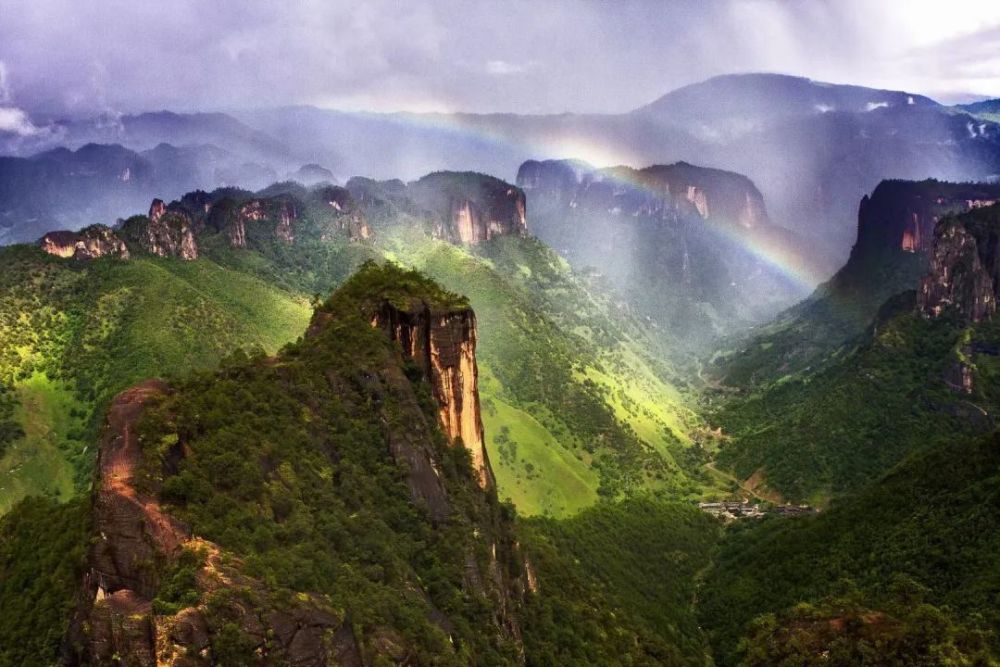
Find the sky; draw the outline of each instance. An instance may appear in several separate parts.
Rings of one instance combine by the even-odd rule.
[[[620,112],[636,108],[675,88],[720,74],[751,71],[784,72],[827,81],[908,90],[951,102],[979,96],[1000,97],[1000,2],[993,0],[621,0],[476,1],[472,0],[369,0],[349,3],[336,0],[166,0],[0,0],[0,128],[29,135],[39,114],[76,115],[170,109],[183,111],[250,108],[302,104],[349,110],[511,112],[525,113]]]

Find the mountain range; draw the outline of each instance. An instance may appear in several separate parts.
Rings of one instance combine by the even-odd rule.
[[[107,118],[53,122],[37,139],[10,136],[0,152],[27,156],[54,142],[73,148],[92,142],[117,143],[140,152],[165,142],[176,146],[211,145],[234,156],[239,164],[253,164],[283,176],[308,163],[320,164],[342,179],[360,173],[378,179],[398,177],[409,179],[434,170],[474,170],[512,179],[524,160],[578,157],[611,166],[625,164],[635,167],[681,161],[743,173],[760,187],[775,223],[819,242],[819,254],[834,268],[845,259],[853,241],[854,201],[886,178],[965,180],[994,179],[1000,172],[996,157],[1000,131],[994,120],[966,107],[948,107],[916,94],[823,83],[774,73],[722,76],[674,91],[637,110],[620,115],[568,114],[537,116],[506,114],[391,114],[345,113],[306,106],[225,114],[177,114],[166,112]],[[260,187],[234,171],[228,184]],[[24,240],[27,235],[13,231],[7,237]],[[6,226],[21,224],[18,218],[9,219]]]
[[[54,121],[34,138],[5,139],[10,157],[0,158],[0,204],[11,243],[0,255],[0,665],[783,665],[994,665],[1000,657],[998,414],[1000,410],[1000,135],[989,103],[949,108],[923,96],[774,75],[737,75],[682,88],[626,115],[345,114],[304,107],[221,114],[146,114],[111,119]]]

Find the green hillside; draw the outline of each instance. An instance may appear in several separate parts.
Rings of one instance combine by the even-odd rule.
[[[900,314],[881,320],[867,342],[815,374],[792,376],[739,395],[716,396],[710,420],[722,427],[728,438],[718,455],[718,463],[744,480],[756,472],[769,487],[789,499],[821,504],[835,494],[856,490],[873,481],[911,452],[953,434],[981,432],[988,425],[979,417],[981,402],[975,397],[964,398],[946,384],[947,373],[958,360],[958,347],[964,332],[941,320],[929,321],[913,313],[912,293],[899,301]]]
[[[9,429],[1,429],[0,513],[23,496],[36,493],[66,499],[89,482],[97,423],[112,395],[143,378],[157,376],[180,376],[192,370],[213,368],[222,357],[238,347],[259,348],[273,352],[302,333],[311,311],[306,298],[273,287],[257,278],[202,259],[194,262],[147,258],[123,262],[109,259],[86,263],[51,258],[35,248],[13,247],[0,250],[4,270],[0,276],[0,381],[16,404],[7,409]]]
[[[741,524],[730,528],[700,594],[700,620],[711,636],[720,664],[735,664],[739,641],[752,619],[764,614],[782,614],[800,602],[820,604],[829,598],[848,598],[855,605],[891,612],[903,593],[940,609],[947,623],[963,626],[967,631],[1000,627],[1000,513],[1000,437],[995,435],[977,439],[951,439],[932,450],[914,455],[865,491],[834,504],[830,510],[817,516],[791,520],[767,520],[759,525]],[[989,636],[994,651],[1000,650],[1000,635]]]
[[[148,376],[181,377],[193,370],[212,368],[221,357],[238,348],[261,348],[271,354],[300,335],[309,317],[309,301],[339,285],[363,260],[383,256],[423,271],[451,289],[469,295],[479,319],[482,397],[489,449],[503,497],[513,499],[523,514],[570,515],[603,497],[616,497],[642,489],[658,489],[677,497],[698,497],[712,482],[700,468],[700,422],[678,376],[639,322],[621,312],[600,286],[584,284],[549,248],[531,238],[499,238],[473,251],[435,240],[401,218],[385,229],[377,245],[306,240],[291,246],[260,241],[254,250],[230,248],[215,236],[202,243],[202,257],[194,262],[140,256],[124,262],[110,259],[87,262],[52,258],[30,247],[11,247],[0,253],[0,263],[8,267],[0,287],[1,344],[0,385],[9,388],[0,404],[0,440],[8,451],[0,460],[0,512],[27,494],[39,493],[65,499],[88,483],[93,451],[87,448],[105,405],[116,392]]]
[[[704,570],[721,534],[720,524],[690,505],[656,501],[646,497],[615,504],[601,504],[564,521],[540,517],[522,522],[521,532],[529,556],[539,575],[541,592],[528,604],[525,642],[533,665],[577,664],[608,665],[705,665],[708,648],[695,612],[695,590],[700,573]]]
[[[399,228],[380,241],[388,257],[421,270],[451,290],[467,294],[479,320],[479,361],[483,376],[481,388],[491,460],[498,475],[501,497],[510,497],[523,514],[547,513],[560,517],[593,503],[599,496],[612,498],[646,489],[662,491],[674,498],[700,497],[713,482],[700,467],[702,423],[691,407],[694,395],[681,391],[683,381],[639,321],[616,309],[614,301],[601,288],[584,284],[555,253],[533,238],[498,238],[473,251],[435,240],[414,229]]]

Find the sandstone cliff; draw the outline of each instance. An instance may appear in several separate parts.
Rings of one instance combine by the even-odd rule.
[[[125,240],[133,244],[142,252],[163,257],[171,257],[187,260],[197,259],[199,255],[198,245],[195,236],[194,222],[188,213],[178,207],[168,207],[162,200],[156,199],[152,203],[147,216],[137,216],[130,218],[123,223],[121,233]]]
[[[475,245],[498,236],[509,235],[524,235],[527,231],[525,194],[521,189],[491,176],[469,172],[438,172],[427,175],[406,187],[406,194],[430,221],[434,235],[440,238],[464,245]]]
[[[93,259],[108,256],[123,259],[129,259],[129,252],[126,245],[111,228],[103,225],[92,225],[77,232],[67,231],[56,231],[45,234],[39,241],[39,245],[46,253],[63,258],[72,258],[80,260]]]
[[[945,314],[952,314],[969,323],[977,323],[992,318],[997,310],[998,286],[1000,282],[1000,205],[944,219],[936,227],[928,272],[921,282],[918,294],[918,307],[926,316],[935,317]]]
[[[477,336],[475,315],[470,308],[434,309],[424,301],[412,302],[404,309],[386,301],[375,312],[372,319],[373,325],[382,328],[393,340],[398,341],[407,357],[419,365],[430,382],[438,407],[439,420],[443,431],[453,443],[461,443],[470,453],[480,486],[485,489],[494,489],[495,481],[486,450],[478,390],[478,369],[476,359],[476,346]]]

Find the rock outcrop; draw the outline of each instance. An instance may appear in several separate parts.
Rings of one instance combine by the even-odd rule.
[[[368,240],[372,235],[366,219],[360,207],[347,188],[332,185],[316,188],[311,195],[311,200],[327,213],[333,215],[334,226],[335,230],[346,234],[352,240]]]
[[[925,316],[935,317],[950,313],[969,323],[978,323],[992,318],[996,314],[1000,280],[1000,205],[944,219],[936,227],[928,274],[921,281],[918,295],[918,307]]]
[[[444,310],[433,308],[424,301],[412,303],[409,308],[401,309],[386,300],[373,315],[372,325],[382,328],[393,340],[398,341],[407,357],[419,365],[430,383],[438,406],[439,419],[442,430],[453,443],[460,443],[468,449],[481,488],[492,490],[495,486],[495,479],[487,456],[478,389],[478,368],[476,358],[477,333],[475,315],[470,308]]]
[[[243,474],[264,481],[247,486],[216,478],[218,462],[232,450],[217,444],[259,417],[260,404],[190,412],[191,406],[227,403],[230,392],[206,378],[171,387],[152,379],[122,393],[112,401],[101,437],[93,504],[93,538],[64,653],[64,663],[191,667],[227,664],[321,665],[416,664],[418,654],[465,660],[473,644],[523,663],[520,611],[524,598],[538,590],[493,488],[493,475],[485,456],[476,382],[475,317],[464,301],[416,274],[369,263],[318,311],[297,350],[224,367],[214,381],[250,383],[260,400],[286,407],[268,417],[274,430],[242,448]],[[338,565],[311,576],[310,556],[290,545],[256,541],[264,535],[301,535],[302,544],[344,547],[324,561]],[[435,418],[450,440],[476,444],[482,452],[474,476],[441,440]],[[210,519],[219,503],[262,523],[261,531]],[[406,617],[372,614],[368,590],[379,596],[375,609],[404,609]],[[289,571],[272,564],[284,561],[284,548],[297,563]],[[278,432],[293,438],[294,444],[273,441]],[[252,548],[240,536],[253,533]]]
[[[196,239],[194,222],[189,214],[181,208],[173,206],[168,207],[161,199],[154,199],[150,207],[148,216],[137,216],[130,218],[123,223],[121,233],[125,240],[133,244],[143,252],[157,256],[193,260],[198,258],[199,251]]]
[[[935,225],[942,217],[990,205],[1000,200],[1000,184],[958,184],[933,180],[921,181],[906,181],[894,180],[881,182],[871,195],[863,198],[859,208],[857,241],[852,251],[851,261],[864,261],[871,257],[882,258],[895,251],[928,255],[933,247]]]
[[[527,232],[525,195],[522,189],[491,176],[469,172],[435,172],[407,185],[406,194],[431,222],[434,236],[462,245],[476,245],[498,236],[510,235],[519,236]]]
[[[39,246],[47,253],[55,256],[80,260],[88,260],[107,256],[122,259],[129,259],[129,251],[123,240],[110,228],[104,225],[92,225],[77,232],[69,231],[56,231],[45,234],[39,241]]]
[[[232,626],[257,643],[256,653],[265,664],[322,665],[333,664],[364,665],[356,639],[343,614],[332,609],[318,596],[302,593],[290,601],[277,602],[264,584],[243,574],[239,560],[223,554],[215,543],[192,537],[188,529],[161,506],[155,489],[138,480],[153,463],[145,458],[138,427],[146,410],[166,397],[171,389],[161,381],[151,379],[117,395],[109,409],[99,449],[93,517],[95,539],[91,545],[77,613],[71,624],[65,662],[69,664],[127,664],[142,667],[199,667],[220,664],[213,652],[213,640]],[[163,570],[185,557],[195,565],[197,591],[202,601],[172,613],[154,609]],[[170,455],[174,459],[184,457],[183,445],[174,442]],[[224,588],[238,595],[212,596]]]

